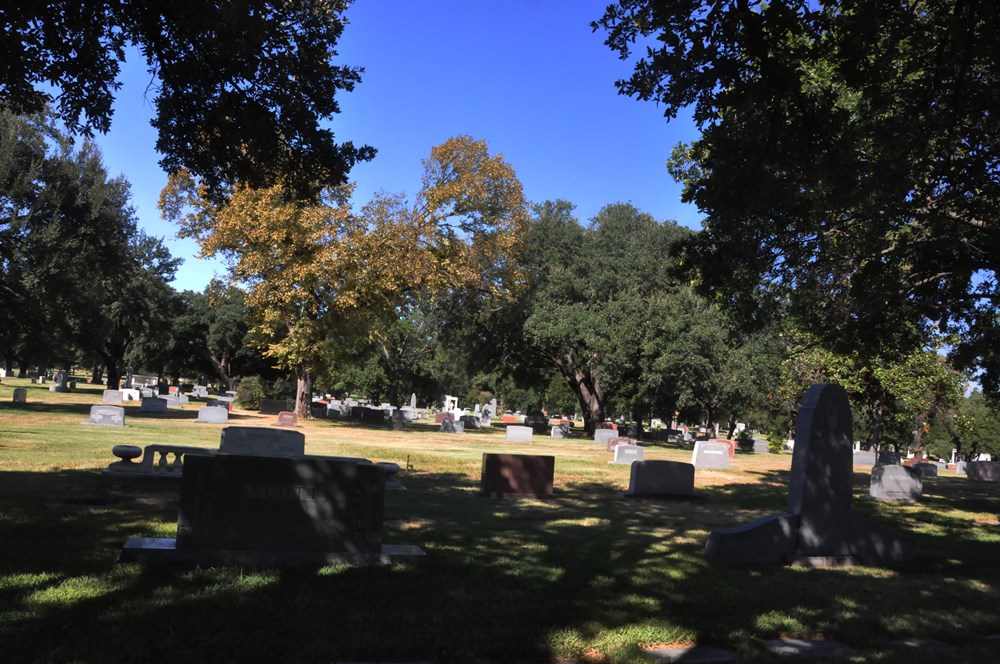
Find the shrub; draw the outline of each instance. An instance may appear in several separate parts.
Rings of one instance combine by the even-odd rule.
[[[769,451],[776,454],[784,451],[786,439],[784,434],[779,431],[773,431],[767,434],[767,438]]]
[[[754,450],[754,438],[748,429],[745,428],[736,435],[736,441],[739,451],[746,453],[752,453]]]
[[[267,398],[267,394],[259,376],[249,376],[242,378],[237,387],[237,394],[236,401],[238,406],[244,409],[254,410],[259,409],[261,400]]]

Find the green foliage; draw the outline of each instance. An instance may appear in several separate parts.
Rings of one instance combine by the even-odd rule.
[[[1000,390],[1000,325],[995,306],[1000,297],[998,228],[1000,189],[995,170],[1000,154],[996,108],[1000,107],[1000,33],[995,28],[995,9],[990,3],[955,0],[907,0],[900,2],[859,2],[855,0],[750,0],[746,2],[618,0],[593,27],[607,29],[607,44],[626,58],[637,45],[650,47],[636,62],[632,77],[618,83],[620,92],[659,103],[669,119],[689,108],[702,133],[698,141],[676,149],[669,164],[672,176],[684,185],[683,200],[696,204],[704,216],[704,231],[691,239],[685,256],[697,270],[699,287],[720,297],[747,322],[763,322],[786,312],[833,351],[873,359],[924,346],[935,324],[941,333],[958,333],[952,353],[959,367],[984,369],[981,381],[988,393]]]
[[[81,0],[69,6],[47,3],[28,3],[6,14],[6,38],[0,47],[0,59],[6,63],[0,83],[0,102],[17,112],[38,112],[55,99],[61,119],[74,131],[108,131],[120,69],[128,44],[136,45],[145,60],[153,83],[149,87],[157,113],[152,123],[159,133],[156,148],[163,156],[160,164],[168,173],[184,168],[201,177],[218,198],[235,182],[269,185],[280,182],[301,195],[315,195],[315,183],[342,184],[354,162],[374,157],[373,148],[336,143],[327,122],[338,112],[337,91],[350,91],[360,79],[360,69],[335,65],[331,58],[345,23],[340,15],[347,3],[340,0],[310,0],[292,3],[269,0],[213,4],[187,0],[172,2],[169,9],[138,0],[110,3]]]
[[[787,433],[783,431],[771,431],[767,433],[768,448],[770,453],[774,454],[778,454],[784,451],[787,439]]]
[[[239,406],[246,409],[253,410],[259,409],[261,400],[269,398],[268,390],[266,390],[263,382],[259,376],[246,376],[240,380],[236,388],[237,395],[236,400]]]
[[[980,390],[973,390],[950,408],[937,412],[930,423],[924,445],[926,450],[942,458],[950,459],[952,449],[956,449],[960,459],[968,460],[975,459],[980,453],[990,453],[994,459],[1000,458],[1000,408],[997,403],[986,398]]]
[[[736,435],[735,439],[739,451],[747,453],[752,453],[754,450],[754,439],[749,429],[745,428]]]

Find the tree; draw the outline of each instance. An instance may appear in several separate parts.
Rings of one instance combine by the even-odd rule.
[[[0,45],[0,58],[5,64],[0,81],[0,103],[16,113],[34,113],[56,100],[59,116],[73,132],[108,131],[126,45],[136,44],[148,66],[157,114],[152,124],[158,131],[157,149],[163,156],[160,164],[168,173],[184,168],[199,177],[218,201],[234,181],[257,187],[279,183],[300,195],[316,195],[319,187],[342,184],[354,162],[374,157],[372,147],[355,148],[350,142],[336,145],[333,133],[323,124],[340,110],[334,95],[341,90],[350,91],[360,79],[360,70],[331,63],[344,23],[341,15],[347,0],[254,0],[207,4],[195,1],[151,2],[132,0],[111,3],[82,0],[71,3],[58,2],[8,3],[4,10],[5,38]]]
[[[785,310],[833,350],[877,357],[922,346],[935,323],[941,332],[959,333],[953,355],[963,367],[981,367],[983,386],[991,392],[1000,388],[1000,321],[995,313],[999,298],[1000,226],[998,222],[1000,143],[1000,42],[992,4],[957,0],[862,1],[858,0],[695,0],[681,1],[619,0],[593,26],[607,30],[607,44],[627,59],[637,42],[648,47],[629,79],[617,82],[621,93],[662,104],[669,119],[690,106],[701,138],[674,150],[669,166],[672,175],[684,185],[683,200],[694,202],[705,216],[705,229],[689,243],[688,259],[698,270],[701,288],[719,295],[748,321],[764,321]]]
[[[1000,413],[995,402],[990,402],[980,390],[973,390],[948,409],[943,409],[936,414],[929,428],[926,448],[941,457],[950,459],[951,449],[955,450],[959,460],[975,460],[982,453],[989,453],[995,459],[1000,452],[1000,446],[997,442],[996,432],[1000,427]]]
[[[229,261],[232,278],[247,285],[247,306],[254,320],[252,333],[281,368],[294,372],[297,380],[297,412],[304,417],[309,417],[312,379],[326,358],[329,341],[364,335],[377,323],[399,315],[397,309],[406,294],[424,289],[498,292],[508,263],[504,256],[514,244],[524,220],[524,199],[513,169],[498,155],[490,156],[485,143],[464,136],[451,139],[433,149],[424,164],[423,187],[412,209],[401,196],[379,195],[355,215],[349,204],[350,187],[325,190],[320,203],[302,202],[277,185],[263,189],[236,185],[227,205],[215,204],[207,188],[186,173],[175,174],[161,196],[160,207],[165,217],[180,222],[182,235],[197,238],[205,255],[223,254]]]

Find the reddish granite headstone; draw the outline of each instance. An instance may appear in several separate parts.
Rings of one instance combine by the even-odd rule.
[[[617,431],[617,425],[611,422],[598,422],[594,424],[594,429],[611,429]]]
[[[504,414],[506,415],[501,416],[501,423],[518,423],[518,418],[513,415],[508,415]]]
[[[555,456],[504,454],[483,453],[481,480],[481,493],[488,496],[499,497],[523,496],[528,497],[543,497],[552,496]]]
[[[446,420],[454,421],[454,414],[451,412],[440,412],[435,414],[435,423],[439,424]]]
[[[735,441],[727,439],[722,439],[714,438],[707,441],[714,443],[721,443],[729,445],[729,456],[731,459],[735,457],[736,443]]]

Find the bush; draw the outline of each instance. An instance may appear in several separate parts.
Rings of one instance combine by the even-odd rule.
[[[244,409],[253,410],[259,409],[261,400],[267,398],[267,394],[259,376],[249,376],[241,379],[237,387],[237,393],[236,402],[238,406]]]
[[[745,428],[737,434],[736,439],[737,446],[740,452],[749,453],[753,453],[754,449],[754,438],[748,429]]]
[[[768,447],[770,452],[776,454],[784,451],[786,439],[784,433],[777,431],[773,431],[767,434]]]

